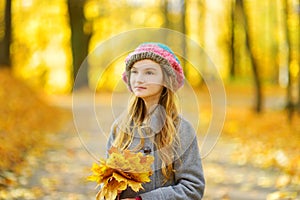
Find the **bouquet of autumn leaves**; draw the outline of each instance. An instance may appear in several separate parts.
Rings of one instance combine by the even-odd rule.
[[[97,163],[93,163],[92,170],[93,174],[87,178],[88,180],[97,182],[97,187],[102,186],[96,196],[96,200],[100,200],[104,198],[107,200],[115,200],[118,195],[118,192],[125,190],[127,187],[131,187],[133,191],[137,192],[141,189],[143,189],[142,184],[150,181],[150,177],[152,174],[151,164],[153,163],[154,157],[149,155],[145,156],[141,152],[137,153],[133,153],[127,150],[120,152],[117,148],[113,147],[109,151],[109,156],[106,160],[102,159]]]

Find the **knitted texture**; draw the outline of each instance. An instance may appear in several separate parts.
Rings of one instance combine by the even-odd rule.
[[[158,63],[162,68],[162,69],[170,79],[166,77],[165,81],[168,87],[174,91],[176,91],[183,86],[184,82],[184,74],[182,68],[178,59],[171,49],[167,46],[163,44],[159,43],[143,43],[137,47],[133,52],[128,55],[125,61],[126,65],[126,69],[123,75],[123,79],[127,84],[131,91],[130,80],[130,70],[134,63],[141,60],[149,59]]]

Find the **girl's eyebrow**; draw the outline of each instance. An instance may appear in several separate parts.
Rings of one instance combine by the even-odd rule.
[[[145,68],[140,70],[157,70],[157,68],[153,67],[149,67]],[[130,68],[133,69],[137,70],[139,68],[134,67]]]
[[[156,68],[152,67],[148,67],[148,68],[143,69],[145,70],[158,70]]]

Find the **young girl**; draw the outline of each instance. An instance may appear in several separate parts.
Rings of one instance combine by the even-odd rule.
[[[200,200],[203,196],[205,184],[197,140],[195,132],[190,123],[180,116],[175,104],[175,92],[184,84],[184,76],[182,68],[179,61],[171,49],[164,45],[159,43],[143,43],[134,50],[126,59],[126,69],[123,75],[123,79],[132,93],[132,97],[126,115],[116,120],[112,127],[112,131],[108,141],[107,150],[113,146],[123,150],[127,149],[137,152],[139,151],[154,156],[153,173],[150,178],[151,182],[143,184],[144,189],[137,193],[129,188],[119,194],[119,199],[124,199],[131,200],[135,199],[152,200]]]

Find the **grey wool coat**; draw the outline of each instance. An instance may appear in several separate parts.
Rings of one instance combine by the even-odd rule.
[[[177,152],[178,158],[173,160],[173,167],[175,172],[172,178],[165,183],[161,168],[161,162],[158,151],[153,143],[150,139],[155,133],[159,131],[164,121],[162,120],[154,114],[151,118],[149,126],[142,127],[142,133],[147,132],[149,137],[145,138],[144,148],[140,152],[152,155],[155,159],[152,166],[153,173],[150,178],[151,182],[143,184],[144,190],[141,190],[137,193],[128,188],[121,193],[120,199],[127,198],[134,198],[139,195],[144,200],[200,200],[204,194],[205,183],[202,166],[196,135],[194,130],[191,124],[181,116],[178,131],[180,140],[181,148],[177,148]],[[131,149],[140,143],[140,137],[137,133],[134,136],[132,143],[129,149]],[[110,149],[115,138],[115,134],[112,130],[107,145],[107,149]]]

